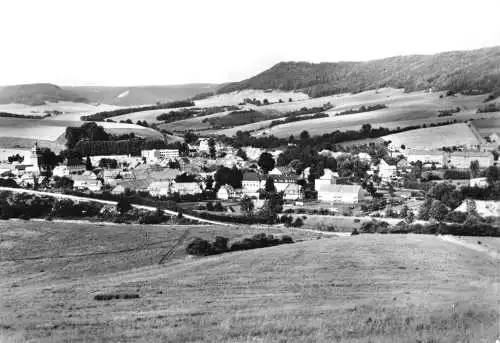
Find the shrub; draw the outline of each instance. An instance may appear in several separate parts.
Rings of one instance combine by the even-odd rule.
[[[94,296],[94,300],[101,301],[107,301],[115,299],[136,299],[140,298],[139,294],[133,293],[124,293],[122,294],[98,294]]]
[[[303,226],[303,220],[300,218],[296,218],[296,219],[293,224],[294,227],[299,227]]]
[[[351,236],[358,235],[359,235],[359,231],[355,228],[356,229],[353,229],[352,233],[351,231]]]
[[[213,244],[213,254],[220,254],[229,251],[228,244],[229,239],[225,237],[218,236],[217,235]]]
[[[186,248],[186,253],[190,255],[203,256],[207,256],[213,254],[214,249],[213,248],[211,243],[206,240],[205,240],[201,238],[197,237],[192,240],[192,241]]]

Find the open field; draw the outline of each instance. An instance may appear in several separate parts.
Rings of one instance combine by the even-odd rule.
[[[48,120],[9,118],[0,118],[0,147],[5,148],[22,148],[31,147],[37,140],[43,147],[57,147],[64,144],[63,136],[67,126],[80,126],[84,123],[80,121],[58,120]],[[162,135],[157,131],[133,124],[113,123],[102,122],[98,124],[102,126],[108,133],[117,134],[122,134],[132,132],[139,136],[147,138],[156,138],[161,139]]]
[[[261,100],[266,99],[271,103],[280,101],[287,102],[291,97],[294,101],[299,100],[310,99],[307,94],[300,92],[286,91],[274,90],[270,91],[256,90],[244,90],[235,92],[220,94],[204,99],[195,101],[196,107],[203,107],[231,105],[237,105],[242,102],[245,98]]]
[[[486,95],[472,96],[461,95],[439,98],[445,92],[435,92],[431,94],[424,92],[405,93],[401,90],[385,88],[377,91],[373,90],[355,94],[344,94],[281,104],[275,104],[259,107],[261,111],[285,111],[295,110],[304,107],[311,107],[320,106],[328,102],[336,106],[328,112],[331,117],[289,123],[268,128],[271,120],[236,127],[229,129],[216,131],[217,133],[232,135],[238,130],[249,131],[256,131],[256,135],[265,134],[286,137],[306,129],[312,134],[320,134],[337,130],[348,130],[359,129],[363,123],[369,123],[374,127],[382,126],[392,128],[448,121],[456,119],[460,121],[477,118],[476,109],[481,106]],[[336,113],[362,106],[370,106],[384,103],[388,108],[375,111],[339,116],[335,116]],[[462,111],[450,117],[437,117],[439,110],[450,109],[460,107]],[[497,116],[494,114],[487,114],[486,118]]]
[[[390,141],[398,147],[403,144],[412,149],[436,149],[445,146],[470,145],[478,145],[481,143],[468,125],[464,123],[456,124],[414,130],[388,135],[383,137],[383,140]]]
[[[301,243],[201,258],[186,257],[183,250],[186,240],[181,242],[164,265],[157,265],[161,256],[174,246],[183,233],[189,229],[189,237],[197,236],[213,238],[216,234],[238,239],[266,229],[243,227],[238,229],[209,226],[154,226],[11,222],[0,222],[0,229],[0,324],[0,336],[4,341],[35,342],[92,341],[97,337],[108,342],[140,341],[199,342],[369,342],[493,342],[498,336],[498,260],[486,253],[435,236],[415,235],[366,235],[307,240]],[[95,294],[125,294],[137,294],[140,298],[99,301],[94,300]],[[316,234],[303,233],[301,239],[315,238]],[[286,229],[267,229],[273,232]]]
[[[46,114],[46,112],[57,111],[62,112],[62,114],[46,118],[46,120],[60,119],[61,120],[78,120],[81,115],[104,111],[113,110],[121,107],[117,106],[104,104],[91,104],[62,101],[55,103],[49,102],[44,105],[33,106],[22,104],[0,104],[0,112],[5,112],[26,115],[37,115],[42,116]]]
[[[500,112],[497,112],[495,116],[488,119],[482,119],[474,120],[473,123],[479,132],[483,137],[487,136],[493,133],[500,133]],[[481,114],[482,118],[483,114]]]

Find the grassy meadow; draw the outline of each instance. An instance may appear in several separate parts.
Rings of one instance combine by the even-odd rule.
[[[185,256],[184,245],[193,236],[211,238],[219,234],[235,240],[267,229],[247,227],[106,225],[28,222],[1,222],[0,227],[0,342],[66,342],[70,341],[145,342],[161,341],[176,342],[476,342],[494,342],[498,335],[498,260],[486,253],[435,236],[415,235],[362,235],[349,237],[323,236],[297,229],[269,228],[266,232],[291,234],[300,243],[200,258]],[[94,300],[94,296],[103,294],[131,294],[139,297],[104,301]],[[175,247],[164,265],[157,265],[161,256]],[[491,239],[491,245],[498,247],[497,239]],[[178,242],[187,230],[188,238]]]

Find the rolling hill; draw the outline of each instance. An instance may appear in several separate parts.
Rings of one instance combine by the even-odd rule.
[[[6,104],[13,103],[34,106],[44,105],[47,102],[56,103],[60,101],[82,103],[87,103],[88,99],[73,91],[63,89],[57,85],[46,83],[39,83],[35,84],[31,84],[7,86],[3,87],[0,91],[0,104]]]
[[[384,87],[403,88],[408,91],[421,90],[432,87],[439,90],[490,92],[500,89],[500,46],[476,50],[447,52],[432,55],[419,55],[399,56],[363,62],[312,63],[302,62],[282,62],[259,74],[246,80],[225,85],[218,90],[223,93],[247,89],[266,89],[299,90],[303,91],[314,97],[346,92],[356,92]]]
[[[332,342],[493,342],[498,336],[498,258],[493,254],[499,239],[487,237],[466,241],[428,235],[365,235],[327,238],[298,229],[242,227],[238,229],[212,226],[106,225],[94,223],[34,222],[0,222],[0,274],[5,276],[0,281],[0,341],[46,342],[92,341],[99,337],[111,342]],[[291,234],[300,243],[200,258],[185,255],[185,245],[195,236],[211,239],[218,235],[237,240],[263,231],[275,234]],[[94,296],[102,294],[137,294],[136,298],[97,301]],[[170,257],[163,265],[157,263],[168,251]]]
[[[220,85],[202,83],[198,84],[169,85],[165,86],[142,86],[120,87],[110,87],[98,86],[94,87],[86,86],[64,87],[87,98],[94,103],[102,103],[120,106],[130,106],[152,104],[159,102],[167,102],[186,99],[202,93],[214,93]]]

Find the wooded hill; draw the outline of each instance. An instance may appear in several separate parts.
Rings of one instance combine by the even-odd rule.
[[[432,55],[419,55],[399,56],[363,62],[312,63],[302,62],[282,62],[263,72],[249,79],[225,85],[219,89],[219,93],[224,93],[247,89],[266,89],[301,90],[314,97],[346,92],[357,92],[385,87],[403,88],[408,91],[427,89],[431,87],[435,90],[449,90],[466,93],[486,93],[500,90],[500,46],[476,50],[447,52]]]

